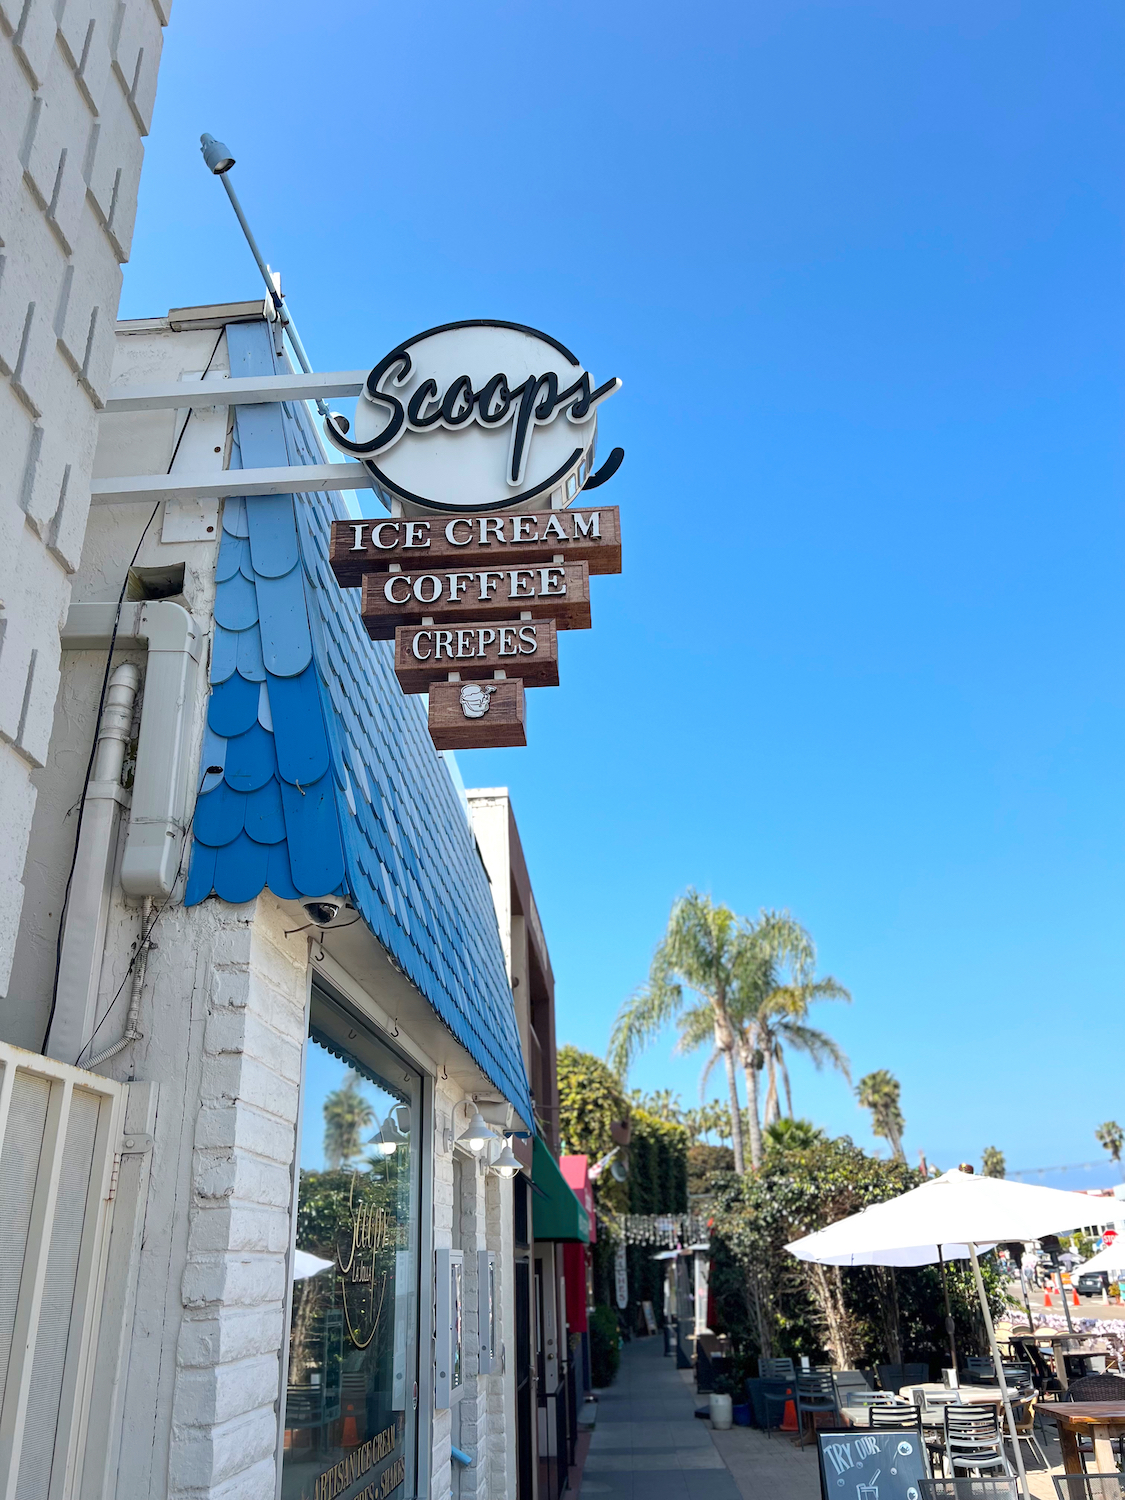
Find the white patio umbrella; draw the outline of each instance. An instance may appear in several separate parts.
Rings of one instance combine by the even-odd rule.
[[[1125,1245],[1120,1239],[1095,1254],[1091,1259],[1077,1266],[1076,1270],[1080,1275],[1089,1272],[1100,1272],[1117,1273],[1125,1270]]]
[[[841,1266],[875,1265],[914,1266],[933,1263],[942,1258],[967,1258],[971,1261],[1009,1431],[1015,1430],[1003,1367],[977,1255],[1002,1241],[1028,1241],[1088,1224],[1096,1217],[1095,1200],[1088,1195],[1033,1186],[1010,1180],[980,1176],[955,1169],[891,1200],[875,1205],[786,1246],[799,1259]],[[1022,1494],[1029,1495],[1019,1440],[1013,1443]]]

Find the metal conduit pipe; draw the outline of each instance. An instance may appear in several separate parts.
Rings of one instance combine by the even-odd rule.
[[[149,952],[155,946],[151,940],[151,898],[145,897],[142,904],[139,943],[139,950],[135,961],[130,996],[130,1003],[123,1035],[116,1043],[91,1057],[85,1065],[91,1069],[117,1055],[141,1035],[137,1028],[137,1024]]]
[[[203,638],[199,626],[179,604],[164,600],[128,604],[121,610],[116,647],[147,649],[145,690],[132,792],[120,788],[120,774],[140,673],[134,664],[122,664],[112,673],[87,800],[64,933],[55,1013],[45,1050],[49,1056],[74,1064],[94,1032],[120,818],[129,817],[119,875],[124,894],[136,898],[169,897],[180,867],[187,818],[190,726]],[[116,611],[113,604],[72,604],[61,637],[63,650],[108,650]],[[135,963],[124,1044],[134,1039],[148,953],[150,917],[142,917],[141,948]],[[130,692],[127,715],[122,692]]]
[[[124,663],[115,668],[110,678],[74,866],[71,899],[67,910],[59,963],[58,992],[60,999],[46,1053],[67,1062],[75,1062],[81,1042],[93,1029],[110,903],[120,820],[132,800],[120,783],[141,674],[136,664]],[[70,1035],[60,1034],[59,1022],[71,1020]]]

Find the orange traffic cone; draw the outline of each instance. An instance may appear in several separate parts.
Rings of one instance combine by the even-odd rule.
[[[783,1419],[779,1430],[783,1432],[797,1432],[797,1427],[796,1408],[793,1400],[788,1400],[785,1405],[783,1413]]]
[[[1073,1292],[1073,1306],[1078,1309],[1081,1305],[1079,1297],[1076,1289]]]
[[[1050,1283],[1047,1283],[1044,1288],[1044,1309],[1050,1309],[1053,1305],[1051,1294],[1051,1288]]]

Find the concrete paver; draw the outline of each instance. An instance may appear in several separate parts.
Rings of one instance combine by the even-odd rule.
[[[673,1358],[664,1356],[662,1341],[654,1338],[626,1344],[617,1381],[600,1395],[597,1420],[581,1479],[580,1500],[819,1500],[820,1490],[815,1451],[810,1445],[801,1450],[789,1435],[738,1427],[718,1433],[693,1413],[705,1398],[696,1396],[690,1371],[676,1371]],[[1033,1466],[1025,1448],[1030,1491],[1035,1500],[1055,1500],[1051,1474],[1061,1472],[1060,1454],[1052,1423],[1039,1438],[1051,1465],[1050,1471]]]

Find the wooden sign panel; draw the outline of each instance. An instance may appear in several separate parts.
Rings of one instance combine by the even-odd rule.
[[[588,564],[580,563],[501,569],[462,570],[439,573],[365,573],[362,584],[361,616],[372,639],[393,639],[396,628],[432,619],[435,624],[466,623],[487,614],[494,621],[519,620],[526,611],[532,619],[553,619],[558,629],[589,628],[591,624]]]
[[[522,622],[468,622],[454,626],[400,627],[395,632],[395,672],[404,693],[428,693],[431,684],[456,671],[463,680],[492,679],[497,669],[519,676],[525,687],[555,686],[559,683],[557,634],[554,620]]]
[[[515,514],[511,513],[418,520],[402,518],[333,522],[329,562],[341,586],[360,586],[365,572],[386,571],[393,562],[405,570],[453,568],[518,568],[547,564],[560,555],[568,562],[586,561],[590,574],[621,573],[619,510],[615,506]]]
[[[429,729],[436,749],[494,748],[526,745],[524,684],[516,678],[487,682],[434,682],[429,690]]]

